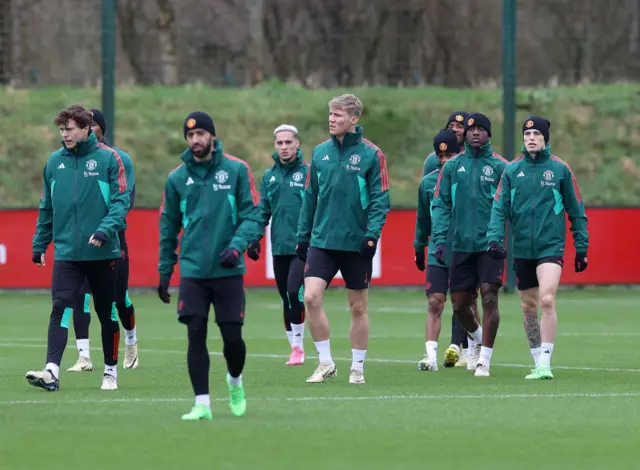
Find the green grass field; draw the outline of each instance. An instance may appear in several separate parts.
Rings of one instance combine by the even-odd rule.
[[[632,290],[561,291],[558,302],[560,329],[553,358],[555,381],[525,382],[531,360],[522,325],[518,299],[512,295],[501,297],[502,320],[490,378],[475,378],[467,370],[441,368],[437,373],[418,372],[415,367],[424,350],[425,299],[421,291],[375,289],[371,292],[371,335],[364,387],[346,383],[351,354],[348,338],[349,317],[344,290],[329,291],[327,305],[332,327],[332,347],[338,363],[338,377],[325,384],[306,384],[304,380],[314,369],[315,353],[309,334],[304,341],[308,353],[314,353],[303,367],[285,368],[288,345],[283,331],[279,300],[275,291],[249,290],[245,333],[249,355],[244,376],[248,399],[247,415],[234,419],[227,406],[221,343],[217,331],[210,332],[214,421],[186,423],[178,418],[192,406],[192,395],[186,369],[186,331],[175,319],[175,295],[169,307],[150,294],[131,295],[136,306],[141,364],[136,371],[120,371],[118,392],[99,391],[102,368],[98,320],[91,321],[92,358],[97,371],[79,374],[61,373],[61,392],[52,394],[28,386],[23,373],[43,365],[50,300],[47,295],[2,294],[0,333],[0,468],[15,470],[44,467],[69,470],[214,468],[219,469],[452,469],[636,469],[640,453],[640,357],[638,321],[640,292]],[[450,305],[444,317],[439,354],[443,353],[450,338]],[[73,365],[77,355],[72,331],[62,367]]]

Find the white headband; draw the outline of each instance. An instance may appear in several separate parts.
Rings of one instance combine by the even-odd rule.
[[[291,125],[286,124],[282,124],[276,128],[274,132],[274,136],[279,132],[284,131],[288,131],[292,132],[295,136],[298,136],[298,129],[295,127]]]

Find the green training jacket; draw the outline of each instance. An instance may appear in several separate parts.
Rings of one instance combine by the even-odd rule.
[[[381,150],[371,142],[363,138],[362,126],[357,126],[354,133],[347,133],[341,144],[334,136],[314,149],[306,183],[306,187],[298,227],[297,242],[309,242],[310,246],[326,249],[359,252],[361,243],[365,237],[379,239],[390,205],[388,172],[385,158]]]
[[[514,258],[537,259],[554,256],[563,257],[565,248],[566,230],[565,212],[568,216],[571,224],[576,252],[586,253],[588,248],[587,220],[583,201],[575,176],[567,163],[552,155],[549,145],[533,159],[523,148],[523,154],[506,166],[493,205],[487,238],[489,242],[496,241],[503,247],[505,232],[505,221],[510,220],[512,229],[513,253]]]
[[[122,159],[115,150],[103,144],[99,143],[94,133],[90,132],[87,140],[78,142],[75,148],[70,150],[64,146],[50,155],[45,165],[43,173],[43,189],[40,201],[36,232],[32,242],[32,250],[37,253],[44,253],[51,242],[53,242],[55,261],[88,261],[120,258],[121,254],[117,233],[124,228],[126,215],[129,209],[130,199],[130,191],[127,185],[125,169]],[[103,232],[107,237],[107,242],[99,248],[89,244],[90,237],[97,231]]]
[[[479,153],[475,155],[472,148],[465,141],[465,151],[447,161],[443,167],[434,193],[433,216],[434,221],[432,237],[435,245],[446,243],[450,224],[454,224],[452,251],[458,252],[473,253],[485,251],[488,245],[486,234],[491,215],[492,204],[501,175],[507,162],[504,158],[494,152],[490,141],[479,149]]]
[[[170,279],[177,261],[178,234],[182,231],[180,242],[180,276],[188,278],[217,278],[245,274],[244,256],[240,256],[240,262],[236,267],[228,269],[220,266],[219,255],[227,247],[237,250],[240,254],[244,252],[251,240],[259,238],[263,230],[258,206],[259,198],[251,172],[246,162],[223,152],[220,140],[214,140],[213,159],[203,162],[196,162],[189,148],[180,156],[184,163],[171,172],[166,182],[160,219],[160,235],[159,272],[161,279]]]
[[[299,148],[295,159],[291,162],[286,164],[281,162],[277,153],[273,154],[274,163],[273,167],[266,170],[261,180],[260,189],[261,196],[260,209],[263,224],[267,226],[271,218],[271,246],[273,255],[295,255],[296,239],[296,234],[308,170],[308,163],[304,161],[302,152]]]

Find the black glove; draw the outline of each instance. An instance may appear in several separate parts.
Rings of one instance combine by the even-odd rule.
[[[100,241],[103,245],[104,244],[108,241],[107,235],[100,231],[96,231],[93,235],[93,239],[96,240]]]
[[[494,259],[495,260],[502,260],[506,258],[506,250],[500,246],[497,242],[493,241],[489,243],[489,245],[487,251],[490,257]]]
[[[426,267],[425,262],[425,257],[424,248],[415,251],[415,256],[414,260],[417,267],[420,271],[425,271]]]
[[[238,251],[229,247],[227,247],[221,252],[219,256],[220,260],[220,265],[224,268],[229,269],[233,268],[237,266],[240,260],[240,255]]]
[[[575,271],[576,273],[584,271],[587,268],[588,264],[587,254],[585,253],[576,253],[575,260]]]
[[[436,246],[435,254],[435,258],[438,263],[444,265],[445,263],[445,259],[447,251],[447,249],[446,244],[442,243]]]
[[[41,264],[41,258],[43,253],[33,252],[32,255],[32,262],[35,264]]]
[[[309,247],[309,243],[307,242],[299,242],[296,246],[296,253],[299,259],[306,262],[307,254]]]
[[[168,279],[162,279],[162,277],[157,288],[158,295],[160,299],[163,303],[168,304],[170,303],[170,299],[171,297],[168,291],[169,287],[169,284],[170,280]]]
[[[255,261],[259,260],[261,249],[260,242],[257,240],[253,240],[249,246],[247,250],[247,254],[249,258]]]
[[[366,237],[361,243],[360,248],[360,254],[362,258],[369,260],[373,259],[376,252],[377,246],[377,240],[370,237]]]

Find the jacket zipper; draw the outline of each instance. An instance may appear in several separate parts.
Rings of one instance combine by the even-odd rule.
[[[77,185],[78,163],[78,157],[74,158],[75,162],[74,181],[74,235],[73,233],[74,241],[74,252],[78,248],[78,244],[77,240],[78,236],[78,208]],[[76,256],[73,257],[76,258]]]
[[[338,153],[337,170],[336,168],[333,184],[335,189],[332,188],[331,195],[331,202],[330,207],[333,209],[334,201],[335,201],[334,192],[337,190],[341,163],[342,151],[344,144],[344,137],[342,142],[336,139],[338,146]],[[329,216],[329,223],[330,221],[329,230],[329,237],[333,233],[332,228],[332,222],[334,217],[330,215],[335,212],[332,209],[332,211]],[[327,239],[327,245],[329,244]]]
[[[472,177],[473,185],[472,183],[473,194],[472,198],[473,204],[473,208],[472,227],[476,227],[477,200],[477,191],[479,183],[476,178],[477,174],[477,161],[479,157],[479,153],[477,158],[473,158],[473,166]],[[474,240],[473,244],[472,251],[475,252],[475,246],[476,242]]]
[[[531,256],[532,258],[536,258],[535,251],[534,228],[535,218],[535,205],[533,199],[533,194],[530,201],[531,205],[531,251],[532,249]],[[534,189],[533,193],[535,194],[536,174],[536,160],[533,160],[533,181]]]

